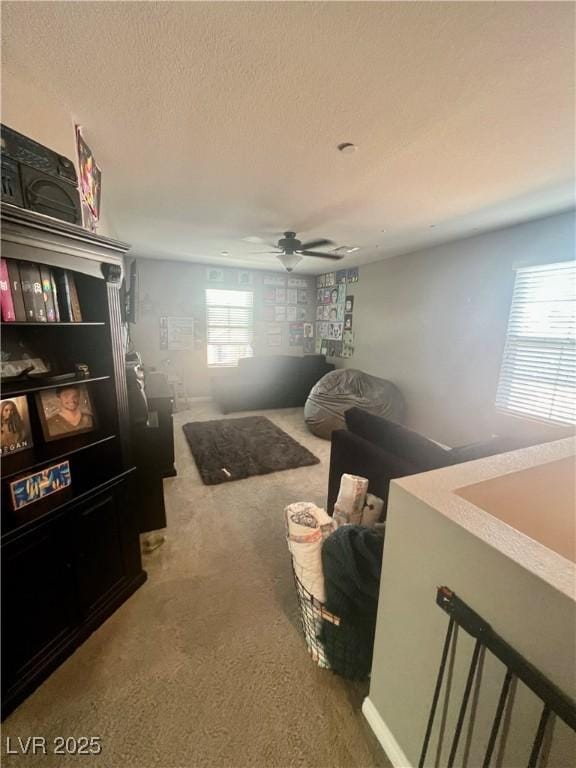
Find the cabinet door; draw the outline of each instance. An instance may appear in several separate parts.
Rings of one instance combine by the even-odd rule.
[[[127,575],[124,558],[121,520],[122,510],[120,509],[118,491],[113,489],[94,497],[75,511],[76,523],[76,574],[80,606],[84,616],[94,610],[121,585]]]
[[[62,521],[55,521],[20,537],[2,548],[2,673],[4,690],[39,665],[63,642],[76,623],[75,600],[75,589],[66,528]]]

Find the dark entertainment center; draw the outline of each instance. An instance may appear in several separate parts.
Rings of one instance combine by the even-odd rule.
[[[27,397],[32,447],[2,455],[2,717],[8,714],[147,579],[141,564],[137,502],[138,476],[130,451],[130,429],[126,383],[121,300],[122,258],[129,246],[41,214],[4,204],[2,208],[2,258],[68,271],[73,277],[82,314],[82,321],[2,322],[2,350],[30,349],[50,360],[53,373],[72,371],[80,364],[87,367],[81,379],[59,383],[55,380],[25,377],[2,383],[2,400]],[[74,386],[74,382],[88,389],[96,420],[90,430],[48,440],[41,420],[39,392]],[[64,462],[69,462],[70,485],[17,509],[10,484]]]

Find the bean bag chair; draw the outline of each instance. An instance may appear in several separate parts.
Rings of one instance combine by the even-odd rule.
[[[346,428],[344,412],[354,406],[392,421],[401,422],[404,414],[404,402],[402,394],[392,382],[372,376],[356,369],[339,369],[328,373],[321,378],[311,390],[304,407],[305,421],[310,431],[317,436],[329,440],[333,431]]]

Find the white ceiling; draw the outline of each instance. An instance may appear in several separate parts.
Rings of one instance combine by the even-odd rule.
[[[247,236],[273,240],[285,229],[294,229],[306,238],[328,236],[338,245],[361,246],[342,265],[360,264],[473,233],[569,208],[574,202],[574,11],[573,3],[474,2],[338,3],[4,2],[3,7],[3,55],[5,67],[53,93],[79,121],[103,171],[103,193],[110,222],[117,236],[133,244],[133,252],[145,256],[282,269],[274,257],[249,254],[266,247],[243,241]],[[307,258],[297,271],[321,273],[329,262]],[[335,147],[346,140],[358,145],[357,153],[343,156]]]

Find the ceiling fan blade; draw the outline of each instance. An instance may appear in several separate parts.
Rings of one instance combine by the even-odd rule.
[[[306,250],[300,250],[297,252],[303,255],[315,257],[326,258],[333,260],[340,260],[345,257],[341,254],[331,253],[324,253]]]
[[[264,255],[271,254],[278,255],[284,252],[280,249],[279,249],[275,251],[266,251],[248,252],[249,254],[254,255]]]
[[[317,239],[319,240],[310,241],[302,244],[300,250],[308,250],[319,247],[332,244],[332,241],[325,239]]]

